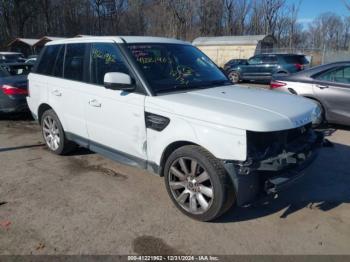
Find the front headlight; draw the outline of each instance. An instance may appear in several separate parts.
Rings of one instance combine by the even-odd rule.
[[[321,107],[319,103],[315,102],[316,106],[313,110],[311,114],[312,125],[313,124],[315,126],[320,125],[322,122],[322,111]]]

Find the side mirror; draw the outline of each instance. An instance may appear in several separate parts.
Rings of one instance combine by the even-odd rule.
[[[119,90],[130,92],[134,90],[135,88],[134,82],[130,76],[130,75],[124,73],[116,72],[109,72],[111,73],[106,73],[104,77],[104,85],[106,89]]]

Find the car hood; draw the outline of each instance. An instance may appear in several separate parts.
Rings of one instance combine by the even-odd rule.
[[[311,122],[311,115],[316,106],[312,101],[304,98],[288,94],[280,93],[258,88],[242,87],[235,85],[230,85],[181,93],[177,93],[157,96],[147,99],[146,106],[146,110],[151,110],[167,112],[173,114],[189,119],[193,119],[246,130],[264,132],[281,130],[295,128]]]

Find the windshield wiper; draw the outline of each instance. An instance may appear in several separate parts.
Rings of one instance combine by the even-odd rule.
[[[201,83],[197,83],[196,85],[187,85],[189,86],[183,85],[174,85],[170,87],[161,89],[156,91],[158,93],[164,93],[173,91],[177,91],[192,90],[197,89],[208,88],[218,86],[227,85],[231,85],[232,83],[228,80],[218,80],[214,81]]]
[[[155,91],[158,93],[161,93],[174,91],[189,90],[190,90],[196,87],[192,86],[188,86],[180,85],[174,85],[172,86],[167,88],[163,88]]]
[[[216,86],[227,85],[231,85],[232,83],[228,80],[215,80],[217,81],[212,81],[205,83],[201,84],[201,87],[207,87]]]

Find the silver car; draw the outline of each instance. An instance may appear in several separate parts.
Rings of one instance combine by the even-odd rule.
[[[331,123],[350,126],[350,61],[327,64],[315,67],[308,70],[302,71],[292,75],[284,76],[274,76],[270,84],[270,89],[278,91],[287,92],[291,94],[303,96],[311,99],[318,103],[320,107],[322,119],[318,120]]]

